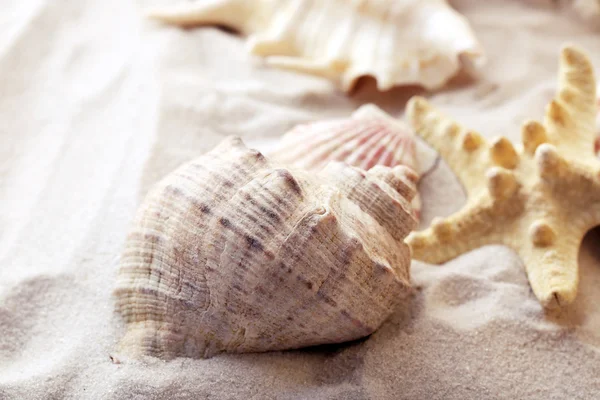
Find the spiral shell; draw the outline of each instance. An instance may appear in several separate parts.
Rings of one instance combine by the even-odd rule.
[[[247,149],[239,138],[228,138],[214,150],[179,168],[156,185],[141,205],[126,242],[115,291],[117,310],[125,321],[126,332],[119,346],[120,353],[132,356],[151,355],[167,359],[179,356],[208,357],[220,352],[254,352],[289,349],[319,344],[343,342],[363,337],[377,329],[409,291],[410,250],[403,240],[415,225],[409,202],[414,194],[415,175],[405,167],[389,168],[378,166],[368,172],[339,163],[332,163],[318,174],[288,169],[270,161],[259,152]]]
[[[377,165],[392,167],[399,165],[404,165],[415,171],[419,170],[417,157],[415,136],[411,128],[401,121],[392,117],[374,105],[368,104],[363,106],[353,113],[350,118],[319,121],[311,123],[298,125],[283,136],[277,148],[272,154],[273,158],[287,165],[310,170],[320,170],[331,161],[340,161],[362,169],[368,170]],[[421,202],[418,194],[413,198],[412,205],[415,216],[419,219],[421,208]]]

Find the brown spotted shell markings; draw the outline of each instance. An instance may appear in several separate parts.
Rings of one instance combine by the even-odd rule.
[[[289,349],[358,339],[374,332],[409,292],[410,250],[403,240],[416,224],[409,206],[415,191],[416,176],[406,167],[375,167],[368,172],[339,163],[332,163],[318,174],[289,169],[272,163],[258,151],[247,149],[239,138],[228,138],[212,151],[181,167],[158,183],[147,196],[140,208],[126,242],[115,291],[117,311],[123,316],[126,332],[119,346],[119,352],[132,356],[151,355],[167,359],[180,356],[208,357],[221,352],[254,352]]]

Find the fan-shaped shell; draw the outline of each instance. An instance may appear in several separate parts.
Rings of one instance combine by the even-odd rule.
[[[419,84],[429,89],[439,88],[458,72],[464,59],[476,64],[483,60],[481,47],[465,18],[450,7],[445,0],[211,0],[198,2],[178,8],[151,11],[149,15],[160,20],[184,26],[201,25],[225,25],[249,35],[248,46],[251,53],[265,57],[268,64],[327,77],[337,82],[344,91],[350,91],[361,76],[374,76],[379,90],[387,90],[396,85]]]
[[[271,155],[277,160],[288,165],[310,170],[320,170],[331,161],[339,161],[366,170],[378,165],[389,167],[404,165],[415,171],[419,170],[417,157],[415,136],[411,128],[400,120],[394,119],[376,106],[369,104],[362,107],[355,111],[350,118],[319,121],[311,123],[298,125],[283,136],[277,148]],[[412,207],[416,217],[420,216],[421,204],[420,199],[417,193],[412,202]]]
[[[247,149],[238,138],[230,138],[212,151],[179,168],[154,187],[141,205],[125,246],[115,292],[117,309],[126,323],[126,333],[120,345],[121,352],[133,355],[153,355],[165,358],[180,356],[205,357],[220,352],[252,352],[287,349],[352,340],[368,335],[380,326],[409,290],[410,251],[402,240],[416,224],[409,211],[416,177],[405,167],[376,167],[367,172],[339,163],[332,163],[319,174],[287,169],[270,161],[257,151]]]

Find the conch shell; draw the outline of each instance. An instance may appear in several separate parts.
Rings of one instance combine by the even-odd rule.
[[[148,15],[153,18],[182,26],[209,25],[222,25],[233,28],[248,36],[248,48],[251,53],[265,57],[268,64],[287,69],[323,76],[334,80],[346,92],[350,91],[361,76],[373,76],[377,82],[378,89],[384,91],[398,85],[418,84],[428,89],[438,89],[460,70],[463,61],[479,65],[483,60],[482,49],[466,19],[450,7],[444,0],[210,0],[164,10],[152,10]]]
[[[416,152],[416,140],[412,129],[401,121],[393,118],[373,104],[368,104],[361,107],[352,114],[350,118],[325,120],[296,126],[282,137],[277,148],[272,154],[273,158],[287,165],[310,170],[319,170],[326,166],[330,161],[340,161],[367,171],[377,165],[392,167],[399,165],[404,165],[415,171],[419,170]],[[422,207],[418,193],[413,199],[412,204],[413,211],[418,219]]]
[[[409,292],[410,250],[403,240],[416,224],[409,210],[416,176],[406,167],[376,167],[367,172],[339,163],[332,163],[319,174],[289,169],[273,163],[257,151],[247,149],[239,138],[228,138],[214,150],[179,168],[156,185],[141,205],[125,246],[115,291],[116,305],[126,324],[126,333],[120,344],[121,353],[132,356],[151,355],[167,359],[179,356],[208,357],[220,352],[258,352],[348,341],[363,337],[375,331]]]

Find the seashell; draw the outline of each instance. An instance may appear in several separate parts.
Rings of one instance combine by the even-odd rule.
[[[319,121],[296,126],[282,137],[277,149],[273,152],[272,157],[284,164],[309,170],[321,170],[329,161],[340,161],[367,171],[377,165],[392,167],[399,165],[404,165],[415,171],[419,170],[416,152],[416,142],[414,133],[408,125],[399,120],[393,118],[373,104],[367,104],[355,111],[350,118]],[[417,220],[420,214],[421,204],[418,193],[413,199],[412,205]]]
[[[248,37],[248,49],[253,54],[265,57],[267,64],[292,70],[326,77],[334,81],[346,92],[351,91],[360,77],[371,76],[375,78],[379,90],[387,90],[397,85],[419,84],[428,89],[440,88],[459,71],[464,63],[478,65],[484,61],[482,49],[466,19],[448,5],[444,0],[213,0],[199,2],[170,9],[150,11],[149,17],[180,26],[211,25],[223,25],[235,29]]]
[[[212,151],[180,167],[156,185],[141,205],[125,245],[115,292],[117,309],[125,321],[126,332],[119,346],[123,354],[133,356],[151,355],[167,359],[179,356],[208,357],[220,352],[255,352],[290,349],[359,339],[375,331],[409,292],[410,250],[403,240],[416,224],[409,210],[417,176],[402,165],[393,169],[378,166],[367,172],[339,163],[332,163],[319,173],[288,169],[269,160],[257,151],[247,149],[239,138],[228,138]]]
[[[521,132],[523,145],[515,147],[506,137],[499,137],[489,142],[475,132],[467,129],[433,107],[423,98],[412,98],[407,107],[407,113],[416,132],[436,149],[462,182],[468,194],[467,203],[462,209],[444,219],[434,219],[430,228],[420,232],[413,232],[407,239],[416,260],[440,264],[478,247],[494,244],[502,244],[511,247],[522,258],[533,293],[545,308],[563,307],[575,301],[579,284],[578,255],[581,241],[588,230],[600,224],[600,182],[598,178],[600,163],[593,151],[593,144],[597,136],[595,123],[597,116],[596,82],[591,62],[583,51],[573,46],[565,46],[561,53],[557,93],[547,106],[543,123],[531,120],[524,123]],[[477,137],[477,146],[465,145]]]

